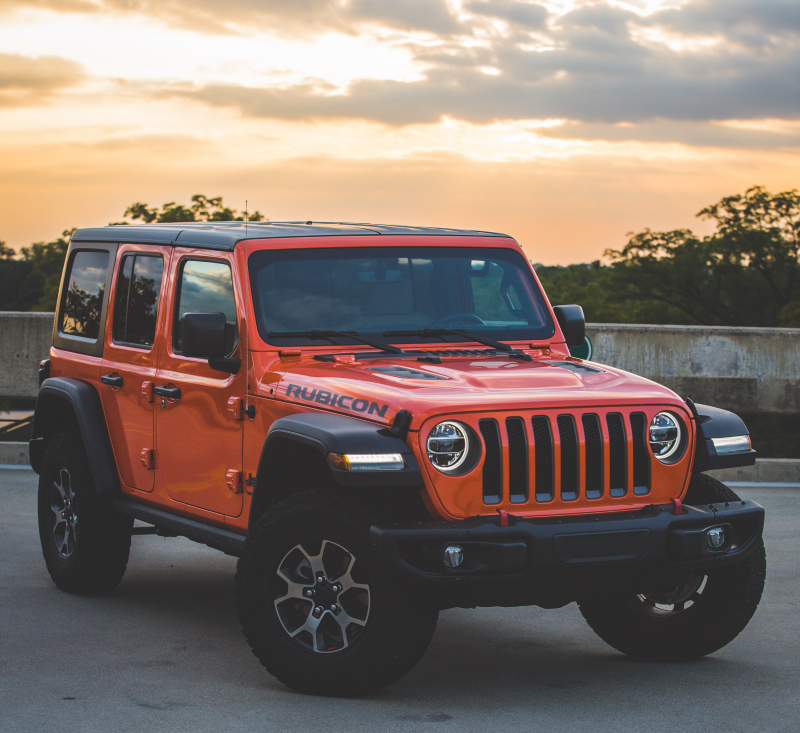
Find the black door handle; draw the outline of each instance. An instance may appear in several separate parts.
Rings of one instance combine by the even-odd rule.
[[[177,387],[171,388],[164,386],[157,386],[153,388],[156,395],[167,398],[176,399],[176,400],[181,398],[181,390]]]
[[[106,375],[102,375],[100,378],[101,383],[105,384],[112,387],[121,388],[123,385],[123,377],[119,376],[113,376],[111,373]]]

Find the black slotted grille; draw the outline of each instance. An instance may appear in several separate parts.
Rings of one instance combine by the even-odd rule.
[[[610,480],[609,493],[611,497],[620,497],[625,495],[626,491],[627,459],[627,445],[622,415],[618,413],[609,413],[606,418],[609,435],[610,461]]]
[[[549,419],[544,416],[532,417],[531,422],[535,448],[535,497],[537,502],[547,502],[553,500],[553,445]]]
[[[502,453],[498,425],[494,419],[483,419],[479,421],[479,429],[484,440],[486,451],[483,469],[483,500],[485,504],[500,504],[502,493]]]
[[[630,414],[631,433],[633,441],[633,490],[635,495],[644,495],[649,493],[649,461],[646,431],[646,414],[639,412]]]
[[[561,451],[561,499],[565,501],[577,500],[579,491],[579,455],[577,434],[574,420],[571,415],[558,415],[557,420]]]
[[[603,454],[602,437],[599,420],[597,414],[583,414],[582,421],[585,439],[585,467],[586,499],[599,499],[603,493]]]
[[[509,451],[509,499],[511,503],[525,503],[528,498],[528,444],[524,421],[519,417],[511,417],[506,419],[506,430],[508,435]]]

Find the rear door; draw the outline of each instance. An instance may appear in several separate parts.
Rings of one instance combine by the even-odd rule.
[[[171,270],[168,334],[157,377],[156,410],[157,491],[173,500],[195,507],[228,516],[238,516],[242,510],[242,484],[241,480],[243,427],[242,402],[245,390],[245,365],[234,375],[212,369],[207,360],[183,356],[181,352],[181,317],[188,312],[222,312],[226,315],[227,347],[228,357],[243,358],[244,347],[239,343],[238,304],[242,303],[238,280],[235,284],[228,254],[195,250],[176,250]],[[166,390],[164,397],[157,394]]]
[[[149,492],[154,488],[154,387],[158,356],[155,344],[161,341],[156,335],[164,278],[171,256],[171,248],[140,245],[121,245],[118,255],[106,332],[106,341],[101,364],[100,393],[114,451],[122,482],[127,487]]]

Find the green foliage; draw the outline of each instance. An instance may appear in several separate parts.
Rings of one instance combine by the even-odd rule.
[[[0,262],[0,310],[23,311],[54,311],[66,252],[73,229],[63,231],[62,236],[50,242],[39,242],[23,249],[18,258],[10,248],[3,246]]]
[[[594,263],[561,267],[536,266],[538,274],[552,303],[581,303],[590,322],[800,327],[800,195],[796,189],[773,195],[758,185],[741,194],[726,197],[700,211],[698,216],[715,222],[715,233],[702,238],[686,228],[659,233],[648,229],[631,235],[621,250],[607,250],[605,254],[611,264]],[[66,230],[57,240],[32,244],[17,257],[12,250],[0,241],[0,310],[54,310],[67,246],[73,230]],[[138,201],[127,208],[122,224],[166,222],[242,221],[245,215],[224,205],[222,198],[195,194],[187,207],[171,201],[156,209]],[[249,216],[250,221],[265,221],[258,210]]]
[[[55,311],[64,261],[73,228],[63,232],[62,236],[50,242],[37,242],[17,253],[0,239],[0,311]],[[127,219],[145,222],[244,221],[244,214],[228,207],[224,206],[222,197],[209,198],[200,193],[191,197],[191,204],[187,207],[171,202],[165,203],[160,210],[139,202],[128,207],[124,215]],[[248,215],[248,221],[269,221],[260,212],[256,211]],[[122,221],[115,224],[129,224],[133,221]]]
[[[767,327],[800,327],[800,194],[795,190],[772,195],[759,185],[740,195],[730,196],[700,211],[698,216],[716,221],[716,232],[701,238],[688,229],[659,232],[649,230],[629,235],[629,242],[620,250],[607,250],[605,254],[612,264],[573,265],[565,268],[540,267],[537,271],[553,303],[577,302],[583,306],[589,322],[719,325]]]
[[[211,221],[244,221],[246,215],[223,205],[222,197],[209,198],[201,194],[196,194],[191,197],[192,204],[188,207],[172,202],[165,203],[161,208],[149,208],[146,203],[136,202],[129,207],[123,216],[134,221],[140,220],[145,223],[161,223]],[[266,221],[265,217],[260,212],[256,211],[247,216],[249,221]],[[125,224],[130,222],[118,222],[118,224]]]

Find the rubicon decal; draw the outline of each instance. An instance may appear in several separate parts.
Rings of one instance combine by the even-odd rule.
[[[371,415],[375,414],[384,419],[389,406],[383,405],[360,398],[356,398],[347,395],[333,393],[319,389],[314,389],[291,384],[287,384],[286,398],[296,397],[307,402],[312,402]]]

